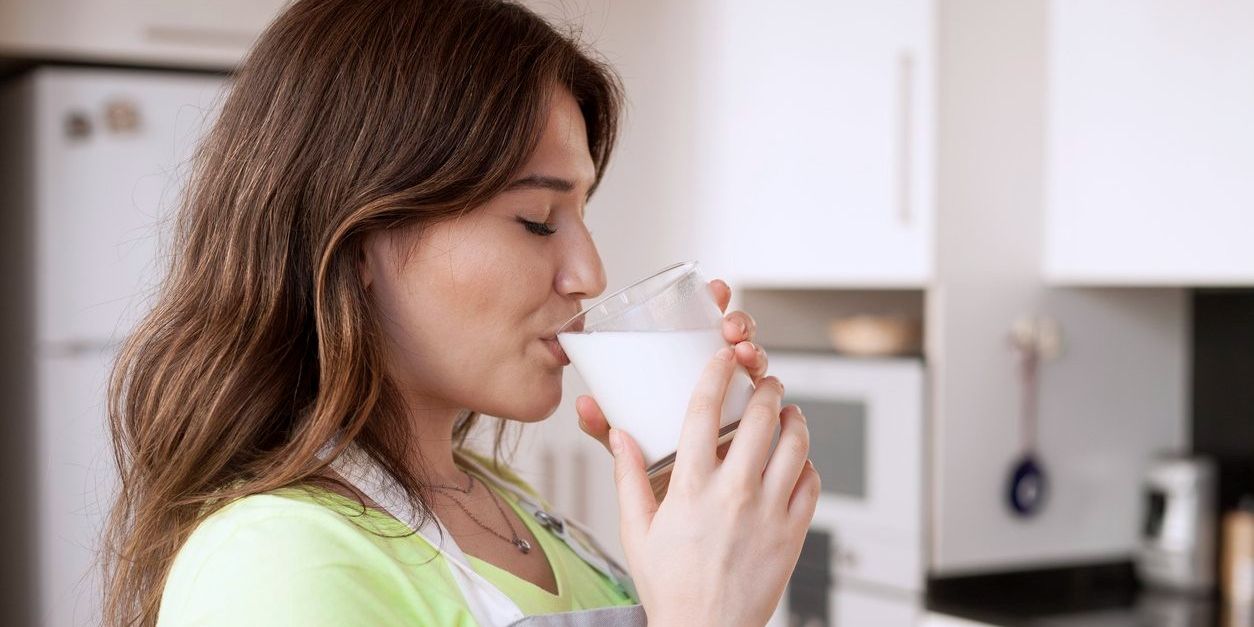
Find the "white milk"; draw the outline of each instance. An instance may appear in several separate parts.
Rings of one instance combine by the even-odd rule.
[[[559,342],[586,383],[611,424],[629,433],[639,443],[646,465],[651,466],[676,450],[688,404],[702,372],[718,350],[727,346],[719,329],[689,331],[652,331],[568,333],[558,335]],[[743,368],[737,365],[723,403],[720,427],[739,420],[753,391],[751,379]]]

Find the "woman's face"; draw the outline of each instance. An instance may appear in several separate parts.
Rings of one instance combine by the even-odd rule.
[[[555,410],[561,398],[563,366],[568,363],[552,339],[558,326],[580,311],[580,301],[600,294],[605,288],[604,269],[583,217],[587,195],[596,173],[587,144],[585,124],[575,99],[564,89],[554,94],[540,142],[507,191],[454,219],[428,227],[421,235],[405,235],[403,230],[372,233],[366,240],[361,275],[381,316],[391,373],[410,399],[420,399],[428,410],[469,409],[490,415],[527,421],[542,420]]]

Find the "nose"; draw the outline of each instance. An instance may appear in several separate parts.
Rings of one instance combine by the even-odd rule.
[[[556,277],[555,288],[562,295],[581,300],[595,297],[603,293],[606,287],[606,279],[603,265],[595,244],[587,230],[581,228],[582,233],[567,251]]]

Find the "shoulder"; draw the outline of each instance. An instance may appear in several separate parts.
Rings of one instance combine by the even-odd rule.
[[[433,549],[389,516],[356,508],[344,499],[296,488],[242,498],[222,507],[200,522],[179,550],[165,583],[158,620],[162,627],[194,625],[260,624],[271,625],[347,625],[396,624],[413,618],[405,612],[441,611],[437,604],[451,611],[464,604],[458,592],[448,585],[446,568]],[[405,565],[427,564],[425,581],[415,581]]]
[[[249,551],[253,558],[268,556],[283,557],[279,565],[292,567],[311,566],[341,558],[343,552],[362,559],[370,556],[363,549],[378,540],[403,536],[409,531],[397,521],[374,511],[355,506],[346,499],[326,492],[302,488],[288,488],[273,492],[248,496],[227,504],[203,519],[196,527],[181,548],[174,564],[176,568],[212,558],[220,559]]]

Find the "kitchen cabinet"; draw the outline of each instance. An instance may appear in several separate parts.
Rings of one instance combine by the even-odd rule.
[[[929,0],[860,1],[838,0],[830,2],[783,1],[765,10],[760,3],[732,2],[711,11],[701,77],[706,128],[701,150],[702,229],[709,235],[706,256],[742,285],[824,287],[855,285],[922,286],[931,274],[933,206],[933,3]]]
[[[1254,129],[1249,117],[1254,108],[1254,3],[1234,0],[1207,2],[1204,9],[1187,0],[1054,0],[1049,9],[1046,145],[1046,245],[1043,274],[1054,284],[1159,285],[1254,284],[1254,246],[1249,245],[1254,226]]]
[[[894,591],[889,592],[871,589],[865,590],[847,586],[837,588],[832,597],[833,627],[877,626],[882,627],[916,627],[922,614],[920,598],[913,595],[899,595]]]
[[[236,65],[265,27],[285,4],[286,0],[39,0],[0,0],[0,57],[59,60],[63,59],[128,64],[197,67],[226,70]]]
[[[768,623],[768,627],[782,627],[794,625],[836,627],[917,627],[923,623],[924,612],[922,596],[914,593],[905,594],[897,590],[850,585],[837,582],[827,591],[826,606],[820,615],[816,614],[813,607],[800,615],[790,612],[786,594],[785,599]]]

